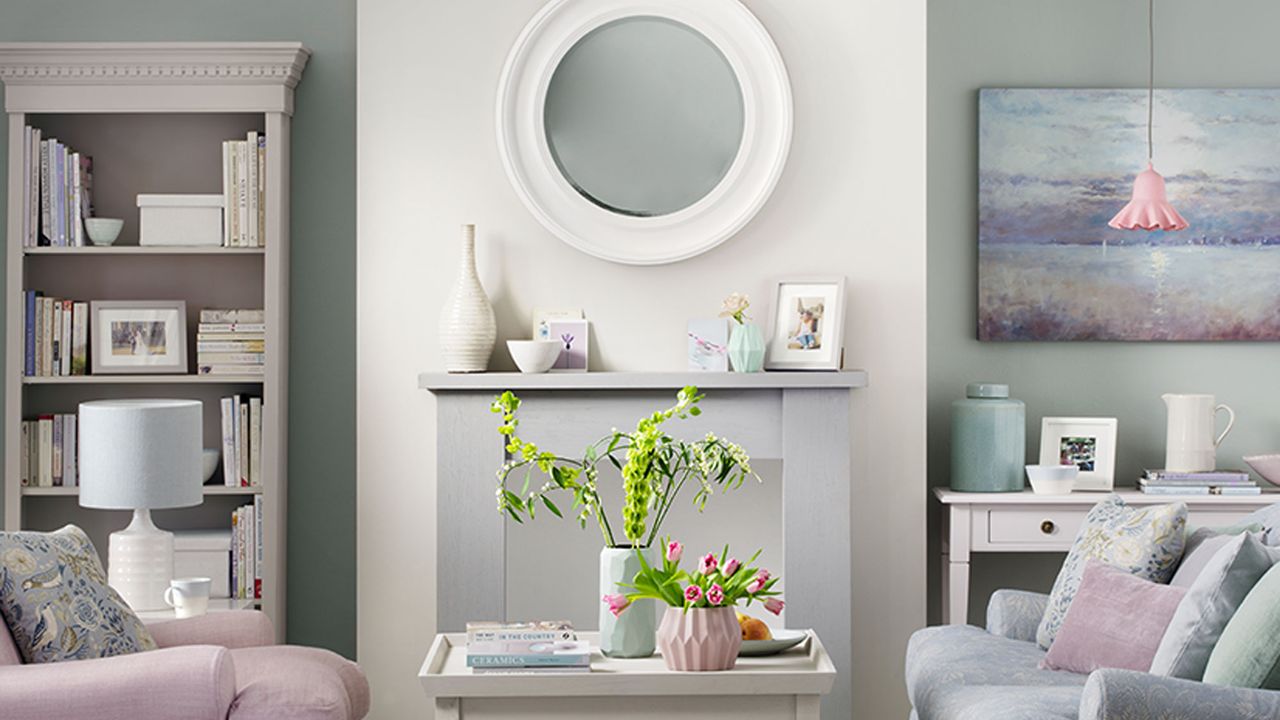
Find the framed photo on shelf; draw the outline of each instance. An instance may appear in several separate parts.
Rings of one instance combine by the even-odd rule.
[[[845,281],[843,277],[814,277],[779,280],[776,285],[773,297],[772,326],[764,368],[771,370],[839,370],[842,365]]]
[[[587,320],[561,320],[548,320],[548,339],[556,340],[561,343],[561,354],[549,372],[588,372],[589,325]]]
[[[1042,419],[1039,462],[1043,465],[1075,465],[1080,469],[1074,489],[1081,490],[1111,491],[1114,486],[1115,463],[1118,421],[1113,418],[1046,417]]]
[[[188,373],[186,301],[92,301],[90,309],[91,325],[91,362],[93,374],[149,374]]]

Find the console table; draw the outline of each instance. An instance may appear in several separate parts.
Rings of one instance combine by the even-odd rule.
[[[466,635],[461,633],[437,635],[420,669],[419,678],[427,695],[434,700],[437,720],[511,719],[532,720],[607,718],[614,720],[639,720],[702,717],[721,718],[819,720],[821,697],[832,690],[837,673],[818,636],[809,630],[807,639],[797,646],[776,656],[739,658],[735,669],[721,672],[674,672],[667,670],[660,654],[646,659],[617,660],[602,656],[598,650],[593,651],[591,673],[578,674],[474,674],[466,666]],[[598,649],[598,633],[579,633],[579,637]]]
[[[942,611],[944,624],[966,624],[968,615],[970,560],[975,553],[1064,552],[1069,550],[1090,508],[1107,494],[1096,492],[1078,492],[1065,495],[1037,495],[1028,490],[1017,493],[970,493],[953,491],[948,488],[935,488],[934,494],[947,509],[942,546]],[[1119,489],[1115,492],[1128,504],[1137,506],[1185,502],[1189,510],[1189,525],[1231,525],[1258,509],[1280,501],[1280,492],[1265,492],[1258,496],[1172,495],[1148,495],[1132,489]]]

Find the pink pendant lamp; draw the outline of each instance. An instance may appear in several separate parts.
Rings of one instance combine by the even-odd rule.
[[[1107,224],[1112,228],[1128,230],[1157,230],[1174,231],[1186,229],[1190,224],[1168,203],[1164,178],[1154,170],[1152,163],[1153,151],[1152,137],[1154,84],[1154,43],[1153,0],[1149,0],[1149,78],[1148,111],[1148,167],[1138,174],[1135,180],[1131,201]]]

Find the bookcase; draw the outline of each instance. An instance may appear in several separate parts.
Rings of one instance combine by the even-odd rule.
[[[73,522],[86,530],[105,560],[108,534],[127,525],[129,513],[79,508],[76,487],[23,487],[20,478],[21,420],[43,414],[75,412],[79,403],[92,399],[162,397],[197,399],[203,402],[205,448],[221,448],[220,398],[238,393],[263,398],[261,484],[254,488],[207,485],[201,506],[155,512],[157,525],[169,530],[229,528],[233,509],[263,496],[263,593],[259,603],[282,637],[285,629],[288,404],[290,131],[294,91],[310,53],[302,44],[265,43],[0,43],[0,82],[4,82],[8,140],[4,310],[3,528],[49,530]],[[187,347],[192,350],[201,308],[261,308],[266,312],[265,371],[261,376],[197,375],[195,351],[189,351],[187,374],[24,376],[24,297],[26,288],[77,300],[184,300],[187,308]],[[222,193],[221,141],[243,137],[250,129],[265,134],[265,248],[139,246],[137,195],[147,193]],[[23,130],[29,124],[92,156],[95,215],[126,220],[120,238],[110,247],[23,247]]]

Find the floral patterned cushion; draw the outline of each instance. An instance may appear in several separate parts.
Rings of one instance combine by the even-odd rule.
[[[1118,495],[1111,495],[1093,507],[1088,514],[1058,575],[1051,592],[1048,606],[1037,630],[1036,639],[1041,648],[1049,648],[1061,627],[1067,611],[1078,590],[1086,562],[1091,559],[1098,560],[1153,582],[1167,583],[1176,569],[1184,548],[1187,509],[1184,503],[1136,508],[1128,506]]]
[[[26,663],[44,663],[68,660],[100,658],[156,649],[156,643],[143,624],[115,590],[109,587],[101,564],[91,541],[80,528],[70,525],[51,533],[27,532],[0,532],[0,614]]]

